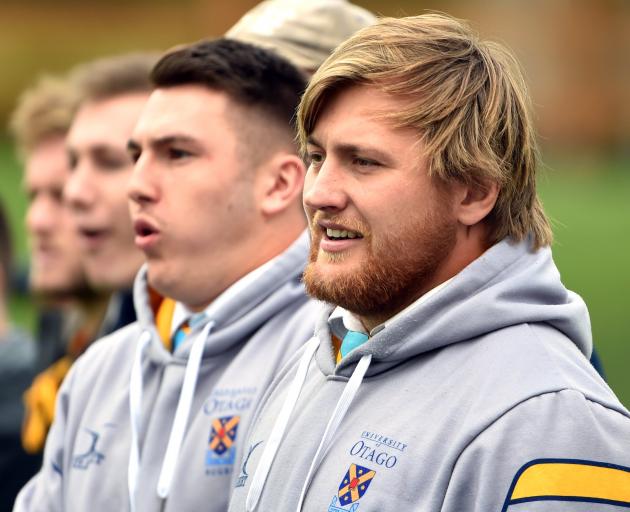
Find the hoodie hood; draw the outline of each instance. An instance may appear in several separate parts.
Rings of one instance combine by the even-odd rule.
[[[364,378],[380,374],[422,354],[461,342],[470,341],[511,326],[533,323],[545,323],[565,334],[588,357],[591,351],[590,323],[586,307],[582,300],[563,286],[548,247],[534,252],[529,239],[519,243],[506,239],[490,249],[429,296],[419,299],[400,314],[381,325],[378,333],[350,353],[335,367],[329,322],[333,307],[329,307],[320,318],[315,338],[307,344],[300,358],[298,368],[289,386],[282,407],[276,417],[245,500],[245,511],[253,512],[257,509],[275,458],[283,442],[293,413],[305,384],[312,358],[325,376],[339,376],[347,380],[324,429],[305,476],[295,510],[300,511],[315,475],[335,441],[335,437],[361,387]]]
[[[237,294],[230,293],[230,287],[217,298],[209,321],[213,322],[213,328],[206,340],[203,355],[204,359],[225,352],[253,333],[271,317],[304,295],[301,278],[308,253],[309,237],[305,231],[287,250],[270,262],[264,272],[259,273],[247,287],[239,289]],[[163,364],[176,361],[186,362],[192,347],[190,343],[183,343],[172,355],[162,344],[156,329],[154,312],[151,306],[151,295],[147,277],[148,269],[146,263],[137,274],[134,285],[134,302],[141,330],[151,332],[151,342],[147,350],[147,356],[153,361]]]
[[[204,312],[204,321],[199,323],[199,329],[193,329],[184,342],[171,353],[164,348],[158,332],[151,302],[151,293],[148,283],[146,266],[141,269],[135,282],[134,295],[141,331],[137,346],[129,382],[129,408],[131,420],[131,446],[128,464],[128,487],[131,512],[138,510],[136,501],[141,463],[140,441],[143,422],[142,416],[146,360],[164,366],[172,362],[185,367],[177,405],[157,484],[157,496],[165,501],[170,495],[196,392],[197,380],[205,359],[210,365],[210,359],[243,345],[254,332],[283,310],[304,297],[300,280],[308,250],[308,235],[304,233],[286,251],[230,287],[214,300]]]
[[[565,288],[552,258],[551,249],[547,247],[533,251],[530,239],[521,242],[505,239],[492,247],[455,276],[439,291],[424,301],[420,299],[399,316],[389,322],[385,322],[385,327],[361,346],[350,353],[335,368],[330,339],[329,318],[332,306],[320,317],[316,331],[320,344],[317,355],[318,365],[323,373],[349,377],[358,361],[365,355],[372,355],[372,361],[366,376],[375,375],[420,354],[460,342],[473,339],[509,326],[527,323],[545,323],[565,334],[588,359],[592,349],[590,321],[586,306],[579,296]]]

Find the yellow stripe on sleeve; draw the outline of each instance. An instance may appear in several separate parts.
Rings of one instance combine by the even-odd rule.
[[[510,497],[511,501],[547,496],[581,498],[619,502],[630,504],[630,469],[611,467],[583,461],[573,462],[553,462],[537,463],[525,469],[518,479]]]

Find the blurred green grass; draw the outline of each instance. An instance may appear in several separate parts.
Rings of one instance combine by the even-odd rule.
[[[555,158],[542,172],[539,182],[540,193],[547,212],[554,222],[554,257],[566,286],[581,295],[589,306],[595,343],[604,365],[609,384],[626,406],[630,406],[630,333],[630,269],[628,264],[630,251],[630,161],[607,162]],[[7,142],[0,141],[0,194],[12,222],[18,258],[26,262],[26,243],[23,225],[25,202],[21,189],[21,177],[19,167]],[[16,323],[32,329],[34,316],[32,307],[27,297],[17,297],[12,301],[11,308]]]
[[[565,285],[582,296],[590,309],[594,343],[601,356],[609,383],[626,407],[630,406],[630,286],[630,161],[618,161],[609,163],[557,161],[543,172],[539,184],[540,192],[546,211],[553,221],[555,238],[553,254]]]

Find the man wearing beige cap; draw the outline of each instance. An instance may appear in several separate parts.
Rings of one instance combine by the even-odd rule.
[[[226,37],[254,44],[277,52],[309,75],[315,72],[336,46],[351,36],[358,30],[375,22],[375,16],[363,8],[343,0],[266,0],[257,5],[248,12],[226,33]]]

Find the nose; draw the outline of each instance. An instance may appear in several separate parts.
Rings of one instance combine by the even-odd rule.
[[[97,193],[97,187],[94,182],[94,178],[93,173],[86,163],[75,167],[66,182],[63,193],[65,200],[71,211],[75,212],[84,211],[90,209],[95,202]]]
[[[31,235],[43,235],[52,231],[55,223],[55,210],[52,206],[51,199],[41,196],[37,196],[32,201],[28,207],[26,218],[26,227]]]
[[[145,152],[138,159],[135,163],[127,189],[128,198],[133,202],[139,205],[155,202],[159,199],[159,189],[156,180],[156,175],[157,171],[154,167],[150,154]]]
[[[340,211],[346,208],[348,201],[348,196],[345,189],[345,184],[342,170],[339,167],[332,159],[327,159],[318,167],[310,166],[306,175],[303,196],[303,201],[305,209],[316,210],[325,210],[333,212]]]

